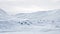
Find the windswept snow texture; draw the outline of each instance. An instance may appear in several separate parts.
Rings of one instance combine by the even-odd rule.
[[[60,10],[38,11],[38,12],[34,12],[34,13],[19,13],[13,16],[7,14],[4,10],[0,9],[0,31],[2,34],[3,32],[11,32],[12,33],[12,32],[16,32],[17,33],[18,32],[19,33],[19,32],[30,32],[31,33],[31,32],[50,32],[48,34],[50,33],[51,34],[51,33],[53,34],[52,32],[56,32],[55,34],[57,34],[57,32],[60,32]],[[22,33],[22,34],[24,34],[24,33]],[[37,34],[37,33],[35,33],[35,34]],[[44,34],[44,33],[41,33]],[[15,34],[15,33],[14,34]],[[21,33],[20,33],[21,34]],[[33,33],[34,34],[34,33]],[[60,33],[59,33],[60,34]]]

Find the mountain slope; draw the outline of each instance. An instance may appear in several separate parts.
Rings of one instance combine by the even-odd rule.
[[[40,12],[30,13],[22,13],[15,15],[17,18],[28,19],[30,20],[28,21],[30,21],[35,25],[44,25],[48,24],[55,25],[60,24],[58,21],[60,20],[60,10],[51,10],[49,11],[40,11],[42,12],[38,11]]]
[[[0,9],[0,18],[2,16],[6,16],[7,14],[4,10]]]
[[[38,11],[40,12],[28,13],[20,13],[13,16],[9,16],[3,17],[2,15],[6,14],[4,13],[6,12],[0,12],[0,13],[3,18],[0,17],[0,31],[21,31],[28,30],[26,31],[30,30],[29,31],[33,30],[31,31],[35,30],[33,31],[40,30],[38,31],[42,30],[41,31],[43,30],[44,32],[44,29],[49,30],[53,30],[57,28],[60,28],[60,20],[59,22],[60,18],[60,10],[52,10],[50,11],[40,11],[42,12]]]

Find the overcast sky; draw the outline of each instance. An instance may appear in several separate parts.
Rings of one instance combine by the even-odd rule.
[[[55,9],[60,9],[60,0],[0,0],[0,8],[4,9],[6,11],[12,13],[10,12],[14,13],[13,12],[15,13],[22,12],[32,12],[44,10],[42,11],[46,10]]]

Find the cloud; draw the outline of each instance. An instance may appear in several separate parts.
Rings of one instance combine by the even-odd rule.
[[[7,11],[10,12],[23,12],[26,11],[24,12],[30,11],[34,11],[45,10],[56,9],[60,9],[60,0],[0,0],[0,8],[2,8]]]

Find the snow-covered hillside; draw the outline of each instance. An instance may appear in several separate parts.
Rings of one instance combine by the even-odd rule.
[[[60,31],[60,10],[56,10],[46,11],[42,11],[31,13],[19,13],[15,15],[12,16],[7,14],[5,11],[1,10],[0,11],[0,15],[1,13],[0,18],[0,32],[7,31],[49,31],[53,30],[51,31],[58,30]]]
[[[56,25],[59,24],[60,25],[59,21],[60,21],[60,10],[39,11],[39,12],[35,12],[35,13],[19,13],[19,14],[15,15],[17,18],[22,18],[22,19],[29,19],[30,22],[34,23],[35,25],[41,25],[41,24],[43,25],[43,24],[46,25],[46,24],[52,24],[52,25]],[[36,23],[36,24],[35,23]]]
[[[0,18],[2,16],[6,16],[7,14],[4,10],[0,9]]]
[[[3,9],[0,9],[0,22],[2,20],[6,20],[8,18],[5,18],[9,16],[8,15]]]

